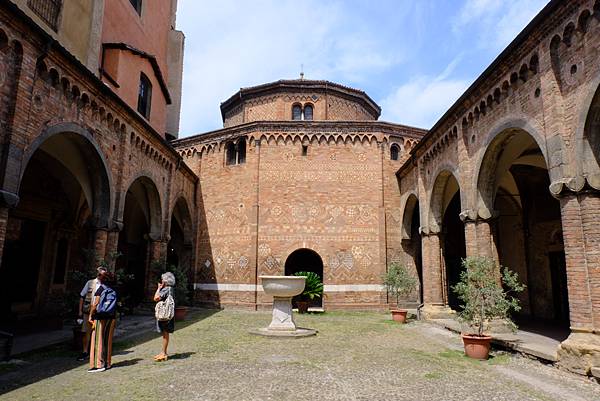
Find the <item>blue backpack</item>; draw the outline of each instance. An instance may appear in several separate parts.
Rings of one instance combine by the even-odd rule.
[[[96,312],[94,316],[95,319],[108,319],[116,317],[117,303],[117,295],[115,291],[109,287],[103,284],[101,286],[104,290],[100,296],[99,302],[96,308]]]

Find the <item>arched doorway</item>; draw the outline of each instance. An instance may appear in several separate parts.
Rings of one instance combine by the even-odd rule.
[[[452,173],[446,171],[442,171],[437,178],[432,195],[432,211],[434,215],[435,223],[440,227],[440,244],[442,249],[443,259],[442,273],[444,285],[445,301],[452,310],[460,310],[460,302],[452,288],[459,282],[462,269],[462,259],[466,257],[466,249],[464,225],[460,218],[461,208],[460,188],[458,182]]]
[[[151,260],[149,242],[160,237],[161,208],[159,195],[155,185],[149,177],[138,177],[130,186],[126,194],[123,215],[123,228],[119,236],[118,249],[121,255],[118,262],[120,267],[134,279],[125,282],[123,290],[124,296],[129,306],[133,306],[145,300],[148,276]]]
[[[317,274],[323,282],[323,263],[321,258],[318,253],[310,249],[302,248],[291,253],[286,260],[285,265],[285,275],[292,275],[295,273],[302,271],[313,272]],[[322,307],[322,298],[314,300],[311,306],[316,307]]]
[[[176,203],[171,216],[170,231],[170,239],[167,248],[167,264],[180,267],[186,271],[191,275],[192,271],[192,221],[188,206],[184,198],[179,198]],[[193,277],[189,277],[190,281]]]
[[[550,181],[545,158],[536,140],[526,131],[519,129],[505,130],[496,137],[486,151],[478,181],[478,188],[480,199],[480,207],[484,208],[493,205],[493,211],[498,217],[492,231],[500,260],[500,264],[516,272],[527,287],[520,296],[522,309],[517,316],[518,320],[530,326],[537,322],[542,326],[569,329],[569,312],[565,257],[562,233],[561,213],[559,201],[552,197],[549,189]]]
[[[418,302],[423,303],[423,289],[422,254],[422,247],[421,236],[419,231],[420,223],[420,212],[418,198],[412,193],[407,200],[403,215],[402,226],[402,246],[404,251],[412,258],[413,266],[416,272],[419,282],[419,297]]]
[[[72,280],[75,269],[86,275],[90,274],[87,264],[88,253],[93,250],[95,228],[106,227],[110,205],[110,186],[106,165],[96,145],[84,132],[64,132],[62,126],[56,126],[43,133],[26,154],[18,191],[19,204],[9,211],[2,261],[3,279],[10,284],[2,301],[2,324],[12,330],[46,329],[52,317],[59,318],[62,312],[60,303],[48,301],[51,292],[61,292],[78,293],[88,277],[82,282]],[[27,316],[35,316],[37,321],[33,327],[20,327],[28,321]]]

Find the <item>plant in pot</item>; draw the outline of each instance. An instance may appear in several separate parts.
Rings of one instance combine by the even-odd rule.
[[[460,281],[452,288],[462,302],[463,309],[459,314],[459,319],[467,324],[471,328],[468,332],[462,334],[465,352],[467,356],[478,359],[488,359],[492,336],[485,334],[489,331],[490,323],[495,319],[501,319],[505,321],[516,331],[516,326],[509,317],[509,311],[520,311],[519,300],[509,294],[520,292],[526,287],[519,282],[517,274],[505,268],[498,268],[492,259],[478,256],[476,257],[468,257],[462,261],[463,269],[460,276]]]
[[[417,283],[417,279],[409,272],[405,266],[398,263],[392,263],[388,268],[387,272],[382,275],[383,284],[391,297],[395,298],[396,304],[396,308],[391,310],[392,318],[393,320],[404,324],[406,320],[407,310],[399,308],[400,298],[408,296],[415,290]]]
[[[175,310],[175,321],[184,321],[187,315],[188,309],[191,304],[191,292],[189,289],[189,282],[187,269],[180,266],[170,265],[168,271],[171,271],[175,277],[175,281],[174,294],[176,307]]]
[[[295,302],[298,308],[299,313],[308,313],[308,308],[311,302],[317,299],[320,299],[323,295],[323,284],[320,277],[316,273],[312,272],[301,271],[294,273],[294,276],[302,276],[306,277],[305,286],[303,292],[299,295],[295,297]]]

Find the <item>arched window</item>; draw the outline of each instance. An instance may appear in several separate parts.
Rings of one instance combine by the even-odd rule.
[[[311,121],[313,120],[313,106],[309,104],[306,104],[304,108],[304,120]]]
[[[293,105],[292,110],[292,120],[301,120],[302,118],[302,109],[300,105],[296,104],[297,105]]]
[[[234,143],[232,142],[228,142],[226,146],[226,165],[235,165],[236,163],[237,158],[236,151],[236,147]]]
[[[144,73],[140,73],[140,78],[137,109],[139,113],[143,115],[147,119],[149,119],[151,108],[152,89],[152,85],[150,81]]]
[[[246,159],[246,141],[244,138],[240,138],[237,145],[237,164],[241,164],[245,163]]]
[[[398,160],[399,158],[399,149],[398,145],[394,144],[393,144],[390,149],[390,156],[391,160]]]

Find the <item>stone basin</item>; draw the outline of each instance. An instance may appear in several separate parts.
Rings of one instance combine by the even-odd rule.
[[[316,330],[299,328],[295,324],[293,317],[292,305],[291,301],[293,296],[301,294],[305,286],[306,277],[300,276],[259,276],[262,282],[263,291],[268,295],[273,296],[273,311],[271,324],[267,327],[252,331],[255,334],[274,337],[304,337],[316,334]]]
[[[297,295],[301,294],[305,286],[306,277],[300,276],[258,276],[262,281],[262,286],[265,293],[274,297],[290,298]]]

